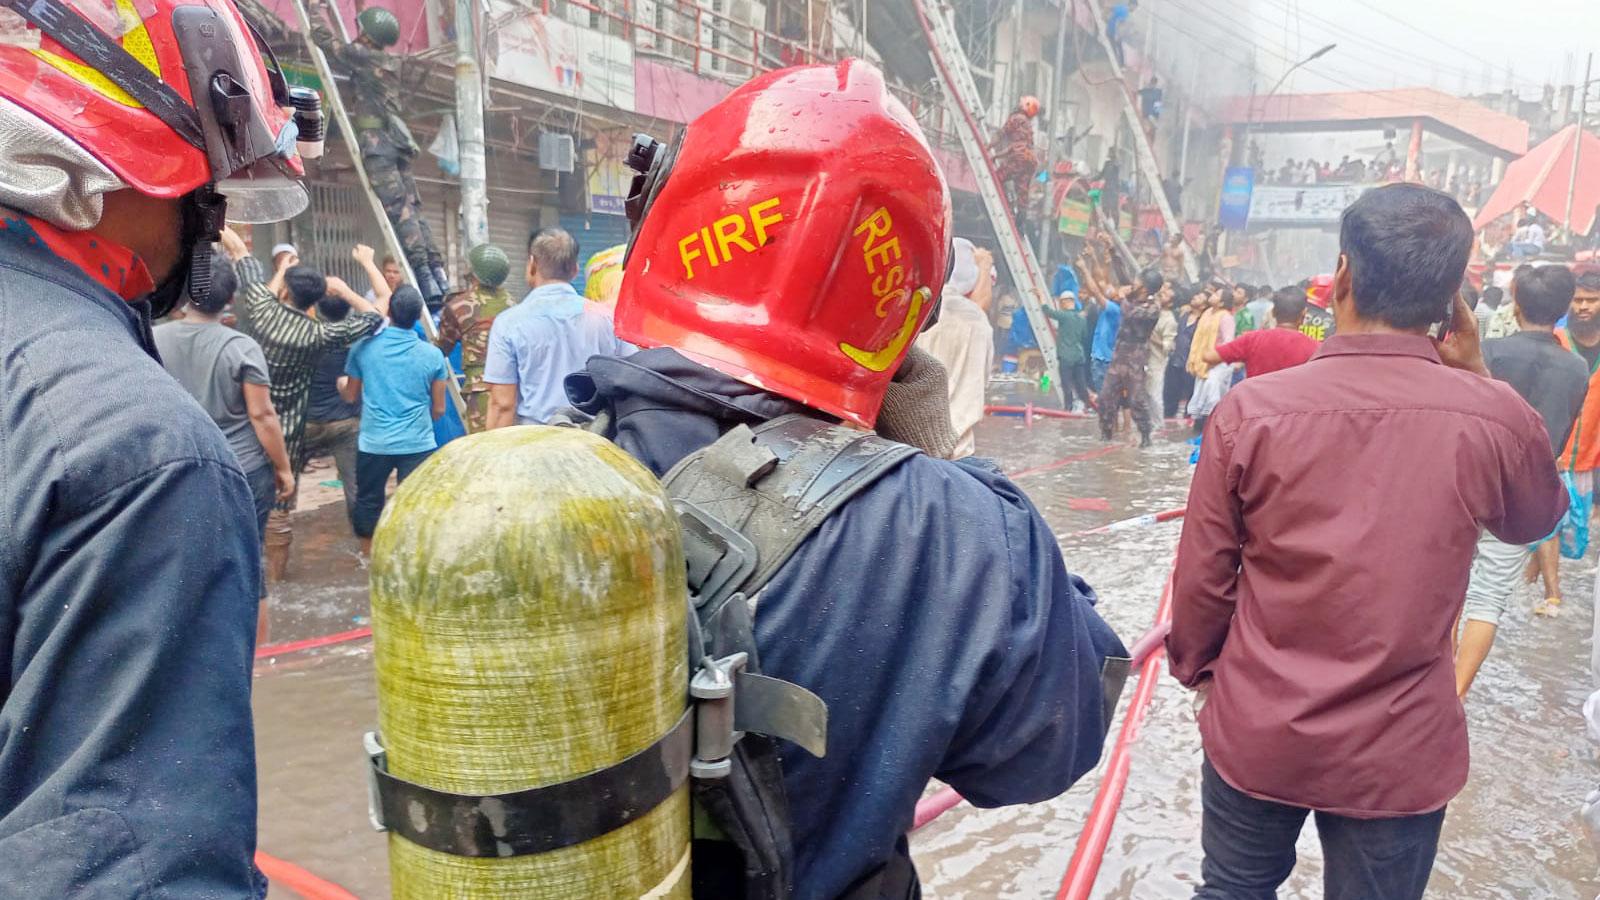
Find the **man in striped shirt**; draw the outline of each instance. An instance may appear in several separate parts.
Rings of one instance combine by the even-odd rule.
[[[271,397],[282,424],[287,449],[296,480],[304,468],[304,436],[310,388],[318,360],[325,350],[347,347],[380,329],[387,309],[366,300],[337,278],[327,278],[312,268],[297,265],[298,258],[290,254],[281,258],[269,287],[261,262],[250,255],[242,239],[229,229],[222,230],[222,247],[234,262],[241,288],[234,307],[240,329],[261,344],[272,381]],[[269,584],[281,580],[286,573],[292,539],[289,517],[296,503],[297,493],[276,506],[269,518],[265,536],[266,573]],[[325,293],[337,294],[351,305],[351,314],[339,322],[320,322],[307,313]]]

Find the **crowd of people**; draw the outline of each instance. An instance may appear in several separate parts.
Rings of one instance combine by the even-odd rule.
[[[1289,158],[1276,170],[1257,163],[1258,178],[1262,184],[1284,186],[1305,186],[1321,184],[1364,184],[1401,182],[1405,177],[1405,162],[1395,149],[1393,142],[1389,142],[1384,150],[1370,159],[1354,158],[1346,153],[1337,163],[1330,159],[1321,161],[1311,158],[1300,160]],[[1466,166],[1453,173],[1441,167],[1423,168],[1418,172],[1418,182],[1449,194],[1468,208],[1477,208],[1487,197],[1487,191],[1492,187],[1488,167]]]

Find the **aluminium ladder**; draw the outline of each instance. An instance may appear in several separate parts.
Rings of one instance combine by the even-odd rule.
[[[1051,328],[1042,310],[1044,303],[1054,300],[1031,247],[1023,237],[1006,202],[987,147],[986,134],[974,111],[981,109],[980,96],[971,75],[967,57],[958,40],[953,25],[937,0],[911,0],[928,43],[934,70],[948,104],[959,113],[957,130],[965,155],[978,183],[979,193],[990,216],[1003,255],[1015,284],[1058,399],[1065,399],[1057,374],[1059,370]]]
[[[360,150],[355,143],[355,134],[333,73],[325,55],[312,38],[311,20],[303,0],[293,0],[305,44],[323,85],[323,93],[336,118],[364,195],[369,202],[382,234],[387,252],[396,260],[409,284],[416,288],[417,280],[386,212],[370,185]],[[465,426],[467,412],[457,379],[453,377],[446,379],[446,386],[452,403]],[[425,314],[419,319],[430,341],[437,341],[438,332],[430,314]],[[330,19],[340,38],[348,43],[349,35],[336,7]]]

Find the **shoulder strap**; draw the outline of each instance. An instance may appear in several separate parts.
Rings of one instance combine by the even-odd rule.
[[[687,508],[742,535],[755,555],[754,563],[730,572],[724,563],[723,590],[754,596],[810,535],[839,508],[919,450],[872,434],[798,415],[788,415],[752,428],[741,424],[713,444],[683,459],[662,481],[682,512]],[[690,558],[691,588],[697,592],[711,584],[695,584],[695,575],[716,575],[717,563],[727,557],[726,540],[706,540],[703,528],[686,528],[686,553]]]

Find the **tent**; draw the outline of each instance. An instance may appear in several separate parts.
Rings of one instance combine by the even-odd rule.
[[[1575,123],[1564,128],[1509,165],[1502,180],[1477,215],[1474,226],[1480,229],[1527,201],[1539,212],[1559,225],[1564,221],[1574,156],[1580,133],[1582,144],[1572,209],[1572,229],[1575,234],[1588,234],[1595,224],[1597,207],[1600,203],[1600,138],[1586,131],[1580,131]]]

